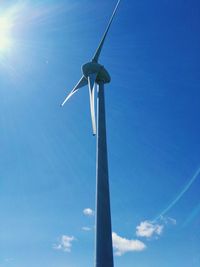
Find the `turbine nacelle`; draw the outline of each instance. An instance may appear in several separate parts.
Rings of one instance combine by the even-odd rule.
[[[95,82],[97,83],[101,82],[106,83],[110,83],[111,79],[111,78],[108,72],[103,65],[100,64],[95,62],[88,62],[82,66],[82,72],[84,77],[88,80],[88,79],[91,75],[95,75],[96,77]]]
[[[99,84],[102,83],[108,83],[112,80],[108,72],[104,67],[104,66],[98,63],[101,52],[107,35],[115,15],[118,7],[121,0],[118,0],[118,1],[115,8],[107,27],[105,32],[95,53],[93,57],[90,62],[87,63],[82,66],[82,71],[83,75],[82,76],[76,85],[71,92],[70,92],[61,105],[62,106],[70,99],[72,95],[78,91],[79,89],[88,85],[89,89],[90,106],[92,123],[93,133],[94,136],[96,133],[96,126],[95,105],[95,83]]]

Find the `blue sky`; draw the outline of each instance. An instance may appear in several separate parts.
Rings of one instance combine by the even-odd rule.
[[[1,214],[0,233],[0,267],[79,267],[92,266],[94,261],[94,218],[93,213],[95,201],[95,139],[92,135],[89,107],[88,89],[84,88],[61,109],[60,104],[81,76],[80,66],[92,57],[112,11],[116,1],[62,0],[20,1],[0,0],[0,7],[0,210]],[[200,203],[199,199],[200,187],[200,126],[199,122],[200,104],[199,78],[200,44],[199,26],[200,22],[200,1],[179,0],[123,1],[105,44],[100,60],[108,69],[112,77],[112,83],[106,87],[106,103],[110,183],[115,263],[115,267],[179,267],[200,267]]]

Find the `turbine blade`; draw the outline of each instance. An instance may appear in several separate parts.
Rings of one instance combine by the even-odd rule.
[[[97,73],[93,73],[89,75],[88,78],[88,84],[91,91],[92,91],[93,88],[97,77]]]
[[[86,78],[83,76],[82,76],[78,83],[76,85],[71,92],[70,92],[61,105],[61,106],[65,106],[64,105],[75,92],[82,87],[86,86],[88,82]]]
[[[118,1],[111,17],[105,32],[99,45],[95,53],[93,58],[92,59],[93,62],[98,62],[100,54],[101,54],[101,51],[102,49],[107,35],[113,20],[119,5],[121,1],[122,0],[118,0]]]
[[[96,135],[96,124],[95,107],[95,82],[97,75],[97,73],[92,73],[94,74],[90,74],[88,78],[89,91],[90,101],[90,105],[91,117],[92,123],[93,135]]]

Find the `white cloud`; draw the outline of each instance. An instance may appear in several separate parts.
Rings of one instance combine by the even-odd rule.
[[[76,239],[72,236],[62,235],[60,239],[59,244],[53,246],[53,248],[57,250],[61,250],[65,252],[71,252],[72,242]]]
[[[139,237],[144,237],[149,238],[155,236],[159,236],[161,235],[163,231],[164,225],[153,223],[155,222],[148,221],[144,221],[140,223],[141,224],[136,227],[136,235]]]
[[[82,227],[82,230],[85,231],[91,231],[93,229],[89,227]]]
[[[176,221],[174,218],[161,216],[160,218],[155,221],[151,221],[145,220],[147,221],[142,221],[136,228],[136,235],[139,237],[145,237],[147,238],[156,237],[156,238],[162,234],[165,227],[169,225],[176,225],[177,222]]]
[[[112,236],[113,243],[113,247],[115,250],[115,255],[117,256],[121,256],[126,253],[129,252],[139,251],[143,251],[146,247],[146,245],[142,242],[139,240],[129,240],[125,238],[119,236],[115,233],[113,231]]]
[[[83,214],[86,216],[90,216],[88,217],[94,216],[94,212],[91,208],[87,208],[83,210]]]

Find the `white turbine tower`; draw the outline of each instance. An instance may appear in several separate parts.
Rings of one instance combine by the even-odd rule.
[[[108,25],[106,30],[98,47],[91,61],[82,66],[82,71],[83,75],[77,84],[71,92],[66,98],[62,104],[62,106],[68,101],[71,96],[81,88],[87,85],[89,86],[89,90],[90,106],[92,123],[93,135],[97,135],[97,148],[96,171],[96,244],[95,267],[114,267],[113,259],[112,236],[110,204],[109,184],[107,152],[106,129],[105,109],[104,90],[104,84],[109,83],[111,78],[108,72],[103,65],[99,64],[99,58],[107,35],[121,0],[119,0],[117,3]],[[95,84],[99,85],[98,86],[97,109],[97,127],[96,127],[95,104]]]

